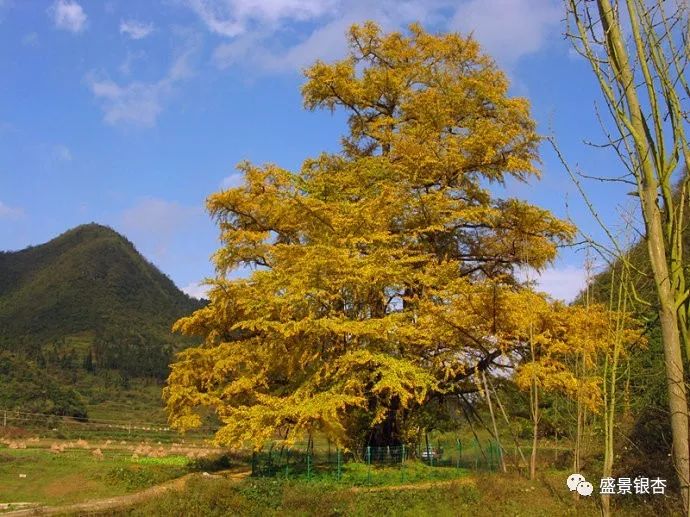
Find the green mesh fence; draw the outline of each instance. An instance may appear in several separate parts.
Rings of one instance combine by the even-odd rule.
[[[401,446],[366,447],[361,451],[348,451],[335,447],[316,447],[312,444],[299,444],[291,447],[283,446],[270,446],[262,451],[252,453],[252,475],[264,477],[279,477],[291,479],[327,479],[357,485],[361,484],[372,485],[435,479],[452,479],[460,477],[469,470],[495,471],[499,469],[501,452],[494,441],[481,443],[476,439],[464,445],[460,440],[442,442],[438,441],[414,447]]]

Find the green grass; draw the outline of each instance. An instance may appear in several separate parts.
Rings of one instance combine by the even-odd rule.
[[[407,461],[404,472],[398,467],[368,467],[364,464],[350,463],[344,466],[342,479],[338,482],[332,473],[318,473],[309,480],[302,474],[295,478],[248,478],[241,481],[204,476],[190,479],[184,491],[166,493],[137,507],[119,513],[126,515],[204,516],[224,515],[271,516],[442,516],[461,515],[488,516],[505,515],[530,517],[560,515],[594,516],[599,514],[597,497],[574,499],[565,486],[568,470],[543,469],[535,482],[515,473],[477,473],[455,468],[429,467],[419,462]],[[102,460],[95,458],[91,450],[67,449],[59,455],[40,448],[16,449],[0,448],[0,502],[38,502],[50,505],[64,504],[125,494],[156,485],[189,472],[210,471],[229,468],[227,455],[192,461],[182,455],[132,458],[131,450],[104,449]],[[614,499],[614,507],[622,516],[670,515],[677,511],[672,498],[652,498],[646,501],[636,498]]]
[[[358,462],[350,462],[343,465],[341,472],[340,479],[337,479],[337,468],[334,464],[326,465],[316,465],[309,473],[304,465],[288,467],[287,472],[284,468],[276,472],[276,478],[316,482],[324,484],[333,483],[335,487],[350,486],[390,486],[405,483],[413,483],[429,481],[440,481],[457,479],[468,475],[468,470],[449,467],[430,467],[418,461],[408,461],[402,466],[386,466],[368,465]]]
[[[184,491],[167,493],[142,505],[119,513],[134,516],[172,516],[199,517],[232,515],[253,516],[363,516],[423,516],[438,517],[468,515],[480,517],[513,516],[537,517],[544,516],[600,516],[599,500],[595,497],[577,499],[566,489],[565,480],[570,471],[558,470],[544,470],[534,482],[521,475],[495,473],[471,474],[454,481],[427,482],[422,485],[410,485],[378,487],[350,487],[322,481],[286,480],[275,478],[250,478],[240,482],[223,479],[203,478],[190,479]],[[677,515],[679,509],[673,499],[658,499],[622,498],[612,501],[614,514],[638,517],[653,515]]]
[[[0,502],[38,502],[48,504],[62,504],[118,495],[151,486],[182,475],[189,470],[177,456],[172,459],[156,458],[156,462],[146,461],[153,458],[142,458],[134,463],[131,458],[131,452],[103,450],[103,459],[96,459],[90,450],[68,449],[59,454],[53,453],[46,449],[14,449],[0,448]]]
[[[171,456],[157,457],[144,457],[138,458],[135,462],[140,465],[164,465],[182,467],[186,467],[190,463],[190,459],[186,456],[172,455]]]
[[[139,507],[123,512],[130,515],[205,516],[237,515],[250,516],[447,516],[468,515],[479,516],[514,515],[530,517],[560,515],[595,516],[600,512],[594,499],[575,501],[564,488],[551,486],[551,480],[541,479],[533,483],[517,475],[470,475],[460,480],[425,485],[414,490],[411,486],[378,488],[358,488],[339,486],[329,483],[281,480],[277,479],[249,479],[239,483],[218,479],[191,479],[184,492],[166,494]]]

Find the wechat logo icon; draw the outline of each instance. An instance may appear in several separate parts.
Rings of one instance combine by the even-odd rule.
[[[590,496],[593,491],[593,485],[585,480],[584,476],[577,473],[573,473],[567,478],[566,483],[570,491],[577,491],[578,494],[582,496]]]

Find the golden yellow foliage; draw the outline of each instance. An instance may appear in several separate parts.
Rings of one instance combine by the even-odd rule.
[[[599,412],[602,405],[602,373],[597,367],[597,359],[611,353],[618,339],[621,354],[625,355],[633,345],[642,345],[646,342],[640,324],[631,314],[619,314],[599,304],[566,306],[557,303],[551,305],[537,318],[527,315],[527,323],[532,325],[533,340],[535,344],[535,357],[521,364],[514,379],[521,389],[529,389],[533,381],[544,390],[559,392],[574,399],[579,399],[590,411]],[[526,332],[525,340],[530,339]]]
[[[411,415],[429,401],[471,389],[473,372],[488,367],[493,359],[522,344],[525,308],[547,303],[542,297],[520,287],[512,274],[518,266],[542,267],[556,256],[556,244],[572,238],[574,228],[545,211],[516,199],[495,199],[485,183],[533,177],[538,139],[526,99],[507,97],[508,81],[471,37],[430,35],[414,24],[408,34],[383,34],[375,24],[368,23],[350,30],[351,57],[332,64],[318,62],[307,70],[303,94],[307,108],[346,109],[350,131],[339,154],[326,154],[305,161],[300,171],[241,163],[244,185],[210,195],[207,208],[219,225],[222,246],[213,257],[219,274],[211,283],[210,305],[177,322],[176,330],[205,339],[202,346],[182,352],[173,367],[165,394],[172,425],[183,430],[200,425],[204,408],[210,408],[223,422],[217,441],[227,444],[253,443],[257,447],[278,436],[288,441],[317,428],[341,445],[352,445],[368,428],[397,440]],[[247,278],[228,280],[228,273],[244,265],[252,270]]]

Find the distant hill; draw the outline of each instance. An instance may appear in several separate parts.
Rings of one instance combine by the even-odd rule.
[[[103,367],[126,370],[131,376],[145,375],[164,376],[172,350],[188,344],[183,337],[171,334],[170,327],[175,320],[203,306],[203,302],[191,298],[179,290],[172,281],[139,253],[130,241],[110,228],[96,224],[87,224],[72,229],[44,244],[13,252],[0,252],[0,348],[25,354],[43,364],[48,362],[67,367],[82,366],[88,369]]]
[[[644,465],[654,464],[664,467],[671,476],[674,471],[668,455],[671,446],[667,441],[671,433],[668,415],[666,375],[660,325],[658,319],[658,303],[653,275],[645,239],[641,238],[627,250],[627,259],[632,266],[631,279],[639,299],[644,300],[646,304],[636,302],[628,305],[628,310],[632,310],[641,321],[645,322],[647,342],[646,346],[633,348],[626,356],[625,390],[629,393],[624,397],[629,401],[631,419],[626,433],[628,440],[635,446],[627,448],[620,461],[631,471],[642,468],[641,464],[636,464],[635,451],[646,459]],[[615,296],[618,292],[622,265],[621,261],[617,261],[595,276],[590,287],[590,292],[595,300],[608,306],[612,289]],[[576,303],[584,301],[582,293]],[[690,282],[690,275],[686,275],[686,282]],[[685,257],[690,249],[684,249]],[[626,422],[625,414],[620,422]]]

